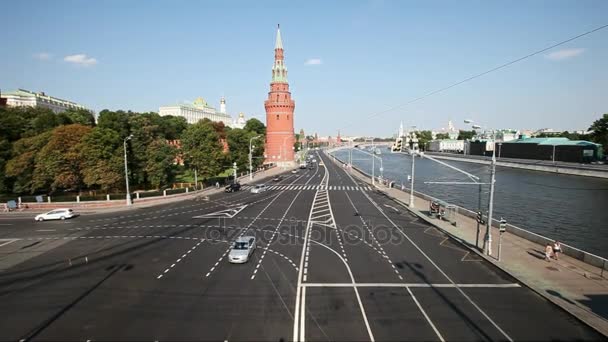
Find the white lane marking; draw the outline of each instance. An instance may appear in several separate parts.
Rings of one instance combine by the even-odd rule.
[[[406,289],[417,306],[429,324],[435,332],[440,341],[444,342],[445,340],[434,324],[428,316],[427,314],[418,301],[409,287],[406,288]]]
[[[309,240],[312,242],[329,250],[337,256],[342,261],[346,268],[348,272],[351,279],[351,286],[354,290],[364,321],[371,342],[376,341],[370,327],[365,310],[360,297],[359,292],[357,287],[352,285],[356,285],[352,272],[348,264],[340,254],[333,249],[326,245],[321,243],[314,240]]]
[[[300,337],[300,341],[305,341],[305,327],[306,313],[305,309],[306,297],[306,287],[303,287],[302,290],[301,299],[302,303],[301,303],[300,322],[300,327],[299,331]]]
[[[440,283],[355,283],[354,285],[351,283],[308,283],[301,285],[305,287],[378,287],[401,288],[453,288],[457,287],[470,288],[518,288],[522,286],[517,283],[493,284],[462,284]]]
[[[42,232],[49,232],[56,231],[56,229],[39,229],[35,231]]]
[[[306,274],[308,270],[304,268],[304,255],[306,256],[306,260],[308,260],[309,254],[309,239],[311,231],[311,219],[314,207],[314,200],[311,206],[304,234],[304,240],[300,260],[297,282],[296,297],[294,313],[293,333],[292,340],[295,342],[299,340],[299,335],[300,323],[304,326],[304,319],[300,319],[300,309],[302,290],[302,282],[307,280],[307,276]],[[319,184],[327,184],[327,167],[324,166],[325,170],[324,176]],[[315,200],[321,191],[321,190],[317,189],[315,193]],[[318,172],[319,168],[317,165],[316,171],[310,179],[313,179],[314,175]]]
[[[428,261],[452,284],[456,284],[426,253],[406,234],[385,214],[377,204],[376,202],[372,200],[368,194],[364,192],[363,193],[376,209],[407,239]],[[454,286],[461,294],[464,297],[492,324],[507,340],[513,342],[513,340],[495,321],[490,318],[488,314],[479,307],[459,286]],[[354,180],[350,174],[347,175],[350,177],[354,182]]]
[[[16,241],[21,240],[19,239],[0,239],[0,242],[3,242],[4,240],[4,243],[0,244],[0,247],[7,245]]]
[[[160,274],[157,278],[158,279],[163,278],[161,277],[171,269],[175,267],[177,263],[178,263],[182,260],[189,254],[194,250],[195,250],[197,246],[199,246],[203,241],[204,243],[205,239],[200,239],[200,241],[195,245],[189,249],[187,253],[183,254],[181,257],[176,260],[176,262],[171,265],[171,266],[164,270],[164,272]]]

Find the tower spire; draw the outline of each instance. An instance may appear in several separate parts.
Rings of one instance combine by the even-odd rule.
[[[277,33],[275,45],[275,50],[279,49],[283,49],[282,41],[280,31],[280,24],[278,24],[277,31]]]

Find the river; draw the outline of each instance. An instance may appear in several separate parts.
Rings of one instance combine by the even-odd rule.
[[[497,167],[494,200],[494,218],[498,220],[502,217],[514,225],[608,259],[608,179],[556,174],[536,171]],[[460,185],[426,184],[424,182],[439,181],[444,182],[461,181],[471,182],[468,177],[435,162],[424,158],[416,158],[415,183],[415,190],[474,211],[478,208],[479,189],[478,185]],[[407,177],[411,172],[411,159],[409,155],[397,153],[392,154],[385,147],[380,156],[383,161],[383,176],[394,181],[398,187],[403,183],[409,188]],[[490,173],[490,166],[465,162],[443,161],[480,177],[480,181],[489,183]],[[372,164],[371,156],[360,152],[356,147],[353,151],[353,164],[371,175]],[[482,187],[482,211],[486,214],[489,195],[489,184]],[[343,160],[348,160],[348,148],[334,152],[337,157]],[[375,164],[375,174],[380,176],[380,164],[377,158]]]

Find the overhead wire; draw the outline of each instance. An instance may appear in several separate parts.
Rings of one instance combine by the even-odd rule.
[[[391,111],[402,108],[413,103],[450,89],[462,84],[491,73],[507,67],[514,64],[562,45],[583,37],[606,28],[608,27],[608,23],[585,32],[552,45],[528,54],[524,56],[505,63],[493,68],[444,87],[435,90],[415,98],[406,102],[375,113],[370,115],[362,120],[370,119]],[[343,126],[339,130],[352,126],[356,121],[352,121],[347,125]]]

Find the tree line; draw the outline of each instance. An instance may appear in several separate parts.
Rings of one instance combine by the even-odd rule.
[[[126,146],[130,184],[139,189],[160,189],[173,183],[177,175],[185,170],[195,169],[201,179],[214,177],[236,162],[239,170],[248,170],[249,138],[259,135],[252,153],[254,168],[263,162],[265,127],[258,119],[250,119],[243,129],[232,129],[221,123],[204,119],[195,124],[188,124],[183,117],[161,116],[154,112],[140,113],[120,110],[116,111],[102,110],[96,121],[92,113],[86,110],[72,109],[57,114],[48,109],[28,107],[0,107],[0,193],[30,194],[43,193],[51,194],[62,191],[100,190],[106,192],[116,192],[125,190],[124,155]],[[177,155],[183,157],[184,167],[177,166],[174,161]],[[172,140],[180,140],[181,150],[168,142]],[[227,143],[230,152],[225,153],[223,142]]]

